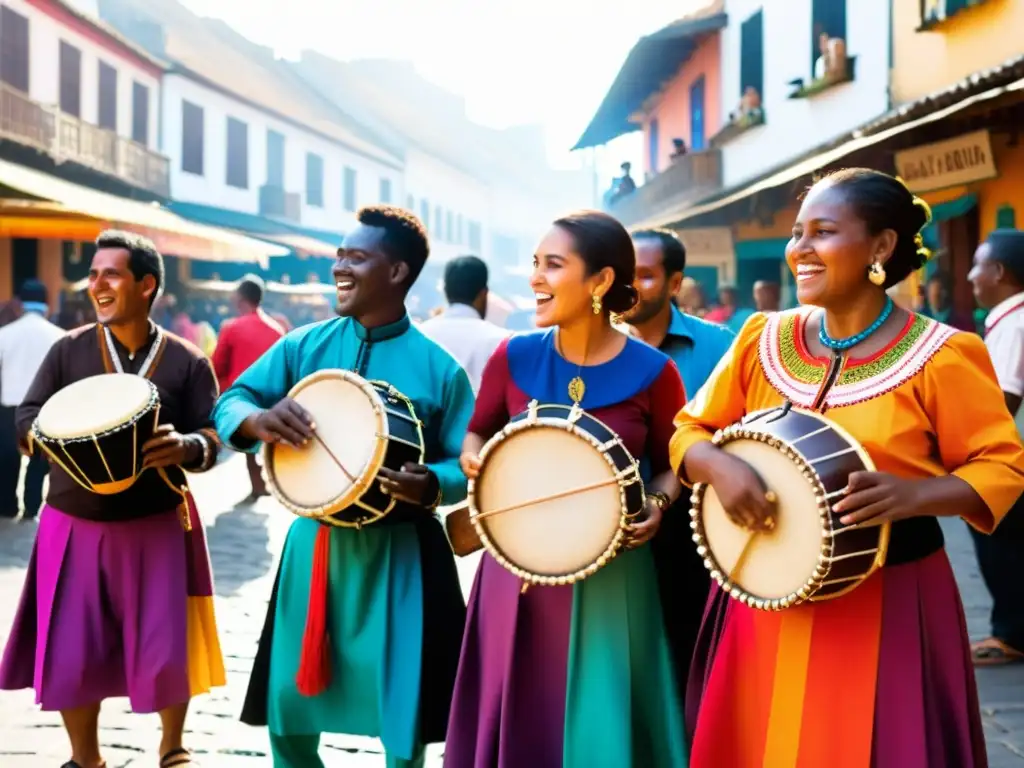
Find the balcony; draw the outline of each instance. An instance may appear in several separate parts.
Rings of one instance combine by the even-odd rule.
[[[722,189],[722,166],[721,151],[715,148],[703,151],[689,153],[674,161],[669,167],[633,192],[613,202],[609,212],[628,227],[660,214],[684,207]]]
[[[51,156],[57,163],[72,162],[114,177],[131,185],[165,197],[169,196],[169,159],[136,142],[62,112],[56,107],[39,104],[21,92],[0,82],[0,138],[9,140],[32,147]]]

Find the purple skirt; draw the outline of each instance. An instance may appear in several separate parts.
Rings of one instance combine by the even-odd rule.
[[[212,579],[205,536],[194,505],[190,504],[192,531],[185,533],[177,510],[124,522],[96,522],[72,517],[46,504],[43,508],[22,596],[0,667],[0,690],[35,689],[37,703],[45,710],[66,710],[95,704],[106,698],[128,696],[134,712],[155,712],[186,701],[194,694],[224,683],[224,671],[212,610]]]

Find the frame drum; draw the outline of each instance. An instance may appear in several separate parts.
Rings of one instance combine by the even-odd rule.
[[[578,407],[539,404],[534,400],[525,412],[515,417],[486,443],[481,452],[481,467],[477,479],[469,481],[468,496],[471,522],[485,548],[503,566],[528,584],[551,585],[571,584],[596,572],[616,555],[625,542],[625,528],[644,508],[646,499],[637,464],[613,430]]]
[[[49,459],[83,487],[102,496],[120,493],[131,487],[141,473],[143,445],[153,434],[158,422],[159,396],[156,386],[146,378],[134,374],[110,373],[83,378],[59,390],[41,407],[30,433],[31,440],[40,446]]]
[[[724,510],[713,487],[699,483],[694,486],[691,511],[693,539],[711,575],[728,594],[750,606],[765,610],[781,610],[804,602],[832,599],[853,590],[885,562],[891,524],[842,526],[831,504],[843,497],[850,473],[875,470],[873,462],[858,442],[841,427],[817,413],[787,406],[756,412],[715,435],[713,442],[726,452],[748,463],[778,497],[775,527],[770,532],[752,532],[732,522]]]
[[[317,427],[314,440],[298,449],[282,444],[264,444],[262,456],[268,488],[280,503],[295,514],[337,526],[356,528],[379,521],[389,513],[397,502],[394,498],[381,492],[375,481],[381,467],[399,470],[406,462],[423,463],[424,453],[422,427],[409,400],[387,383],[367,380],[352,372],[339,369],[326,369],[307,376],[294,386],[288,395],[311,415]]]

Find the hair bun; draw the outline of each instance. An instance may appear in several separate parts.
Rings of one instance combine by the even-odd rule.
[[[604,305],[611,313],[621,314],[626,312],[634,307],[638,300],[638,294],[633,285],[616,281],[611,287],[604,297]]]

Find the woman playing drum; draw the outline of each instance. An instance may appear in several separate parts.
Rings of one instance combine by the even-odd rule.
[[[445,763],[449,768],[474,768],[485,765],[580,768],[599,765],[663,767],[686,765],[681,703],[677,693],[650,548],[643,545],[655,534],[663,508],[680,494],[680,486],[667,462],[672,417],[685,400],[679,372],[666,355],[612,328],[610,312],[626,312],[637,299],[632,286],[635,258],[630,236],[616,220],[599,212],[579,212],[557,220],[536,251],[531,285],[537,295],[537,331],[502,342],[485,369],[475,411],[463,448],[462,465],[468,476],[478,477],[481,446],[534,400],[542,404],[578,405],[616,432],[635,460],[648,459],[646,519],[628,529],[631,546],[584,580],[565,586],[534,586],[522,593],[522,581],[488,554],[483,557],[473,589],[446,746]],[[529,484],[531,477],[501,477],[502,482]],[[562,460],[558,454],[545,457],[556,465]],[[583,495],[565,504],[587,503]]]
[[[711,445],[712,433],[755,411],[788,402],[821,412],[860,442],[879,471],[851,473],[844,493],[832,507],[844,524],[892,522],[886,565],[850,592],[825,602],[809,602],[777,612],[756,610],[713,589],[692,669],[687,702],[687,725],[692,734],[692,766],[721,768],[831,766],[840,768],[979,767],[987,764],[963,611],[936,517],[958,515],[980,530],[991,531],[1024,489],[1024,453],[981,339],[893,306],[885,291],[921,266],[928,254],[919,235],[931,212],[896,179],[874,171],[850,168],[815,183],[803,201],[786,254],[803,308],[749,318],[732,349],[694,400],[677,416],[671,461],[685,481],[710,483],[730,517],[756,530],[772,530],[776,509],[751,466]]]

